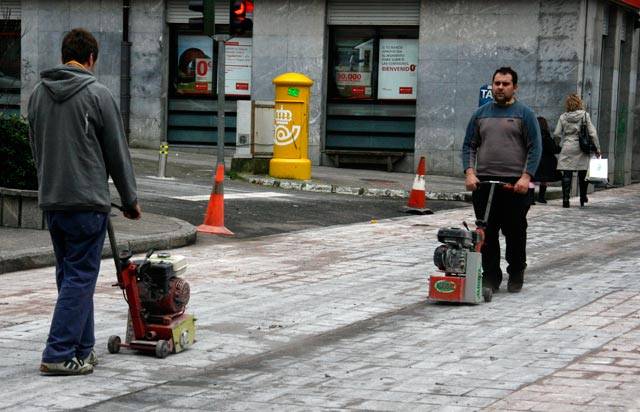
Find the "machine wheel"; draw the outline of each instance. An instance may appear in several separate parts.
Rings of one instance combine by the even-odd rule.
[[[108,338],[108,342],[107,346],[109,353],[114,354],[118,353],[120,349],[121,345],[121,339],[119,336],[113,335]]]
[[[157,357],[162,359],[167,357],[169,354],[171,350],[169,344],[170,343],[165,340],[158,340],[155,347],[155,351],[156,357]]]
[[[482,290],[483,297],[485,302],[491,302],[493,293],[492,289],[488,287],[484,287]]]

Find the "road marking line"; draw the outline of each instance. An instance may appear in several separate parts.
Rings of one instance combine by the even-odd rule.
[[[230,200],[260,198],[290,197],[292,195],[289,194],[273,192],[246,192],[242,193],[235,193],[225,194],[223,198]],[[194,195],[190,196],[171,196],[171,198],[182,200],[193,201],[205,201],[210,199],[210,195]]]

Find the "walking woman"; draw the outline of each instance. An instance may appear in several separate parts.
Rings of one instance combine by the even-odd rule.
[[[581,207],[588,202],[587,194],[588,182],[585,180],[590,158],[590,154],[585,153],[580,149],[579,142],[579,133],[582,122],[586,122],[588,133],[596,148],[595,156],[600,157],[601,152],[596,130],[591,121],[588,113],[584,110],[582,101],[578,95],[571,93],[566,99],[565,105],[566,111],[560,117],[554,132],[554,136],[560,139],[561,150],[559,156],[557,169],[563,172],[562,181],[563,203],[564,208],[570,207],[569,202],[573,172],[577,170],[580,196],[580,203]]]

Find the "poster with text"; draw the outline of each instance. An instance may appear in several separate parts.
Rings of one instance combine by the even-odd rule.
[[[213,86],[214,72],[213,49],[213,42],[208,36],[184,35],[178,36],[176,80],[174,84],[177,93],[187,95],[199,94],[212,95]]]
[[[378,99],[416,100],[417,75],[418,53],[418,39],[381,39],[379,51],[378,88]]]
[[[337,48],[336,59],[334,68],[335,72],[335,82],[339,96],[344,98],[353,99],[367,99],[372,97],[372,81],[373,51],[374,43],[373,39],[346,39],[337,42]]]
[[[232,38],[225,43],[225,95],[250,96],[251,92],[252,47],[252,38]]]

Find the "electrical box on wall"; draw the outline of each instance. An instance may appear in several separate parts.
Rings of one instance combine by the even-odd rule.
[[[252,158],[252,110],[253,102],[249,100],[237,100],[236,137],[236,149],[234,158]]]
[[[253,151],[254,157],[261,158],[270,158],[273,156],[274,134],[274,109],[275,103],[272,101],[255,101],[253,110],[254,114],[254,138]]]

